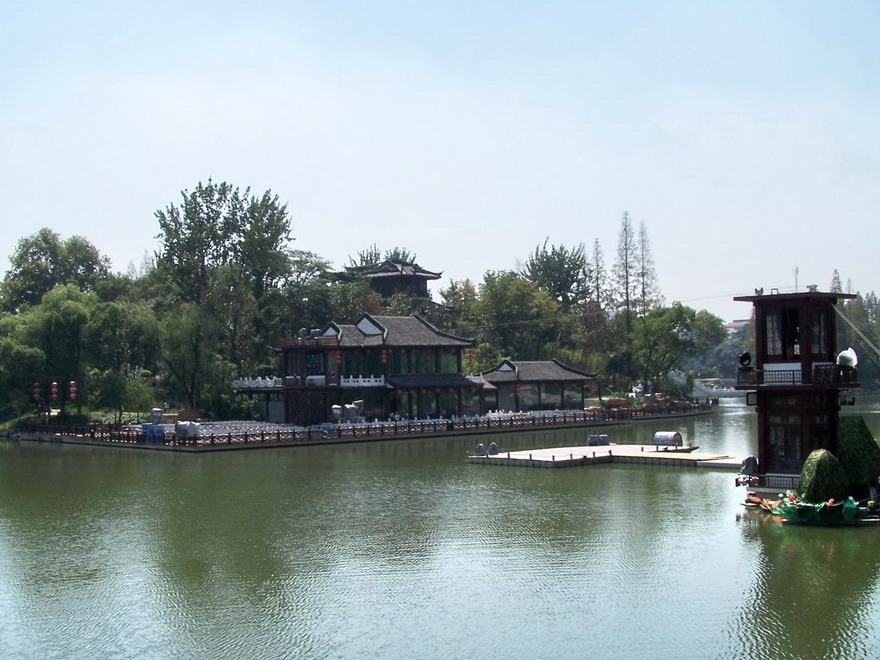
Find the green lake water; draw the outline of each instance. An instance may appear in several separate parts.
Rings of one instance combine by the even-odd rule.
[[[469,465],[463,458],[483,436],[198,454],[0,441],[0,658],[621,658],[864,659],[880,657],[880,528],[821,529],[789,527],[745,513],[732,471],[616,465],[551,469]],[[677,430],[703,450],[742,456],[755,452],[755,413],[740,400],[723,400],[719,411],[706,417],[601,428],[617,443],[648,441],[655,430]],[[591,429],[495,435],[504,449],[580,444]],[[880,401],[865,398],[843,414],[863,414],[874,434],[880,437]]]

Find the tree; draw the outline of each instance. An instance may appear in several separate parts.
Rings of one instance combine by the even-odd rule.
[[[97,297],[93,294],[82,293],[75,285],[58,285],[44,296],[41,303],[21,315],[21,336],[25,344],[40,350],[44,357],[42,378],[35,379],[45,384],[54,381],[62,385],[72,380],[82,383],[86,365],[85,329],[93,309],[97,303]],[[64,411],[66,400],[63,396],[58,399],[58,406]]]
[[[193,408],[201,405],[203,391],[211,376],[210,366],[211,362],[210,347],[207,328],[209,321],[204,318],[199,307],[191,303],[182,303],[175,314],[164,318],[160,326],[162,354],[162,364],[168,373],[170,393]]]
[[[249,188],[243,192],[244,212],[232,214],[230,218],[236,225],[230,232],[233,238],[233,261],[241,267],[250,283],[256,300],[262,300],[267,292],[277,288],[289,273],[291,264],[287,249],[291,239],[291,227],[286,205],[280,203],[278,196],[266,190],[260,198],[249,196]],[[234,201],[238,195],[237,189],[233,195]]]
[[[619,374],[629,378],[632,373],[632,350],[633,318],[638,292],[636,240],[629,214],[625,212],[622,218],[618,236],[617,256],[613,268],[612,305],[617,313],[611,336],[615,342],[614,357],[610,362],[615,371],[615,382]]]
[[[480,339],[494,346],[505,356],[520,360],[532,360],[540,358],[546,345],[552,343],[557,337],[559,304],[534,284],[512,271],[490,271],[485,274],[479,293]]]
[[[293,335],[299,328],[311,328],[322,326],[334,317],[332,305],[333,288],[331,284],[332,277],[329,262],[313,252],[298,250],[294,250],[289,253],[290,268],[287,280],[282,287],[280,306],[284,311],[275,315],[273,320],[275,324],[272,329],[276,338]]]
[[[193,191],[182,191],[180,206],[172,204],[155,214],[161,229],[155,272],[150,274],[151,281],[173,288],[173,295],[160,306],[163,361],[171,376],[169,382],[191,407],[219,400],[211,392],[212,374],[219,369],[232,372],[252,369],[264,360],[265,346],[277,339],[281,324],[278,320],[286,313],[284,287],[291,276],[290,222],[285,205],[270,190],[257,197],[225,182],[216,184],[210,178],[206,184],[199,183]]]
[[[720,340],[724,332],[722,321],[705,311],[697,312],[689,307],[676,303],[669,307],[655,308],[637,320],[633,339],[634,361],[644,383],[655,388],[660,381],[666,377],[670,370],[677,366],[684,366],[683,360],[705,351],[715,342]]]
[[[157,267],[168,272],[181,299],[198,304],[203,301],[210,287],[210,279],[216,268],[234,263],[243,282],[252,289],[258,299],[285,276],[289,265],[285,251],[290,238],[290,224],[285,205],[280,204],[277,196],[267,191],[259,198],[252,196],[249,187],[242,191],[225,182],[216,185],[210,178],[207,184],[199,183],[193,191],[182,191],[181,206],[170,205],[155,214],[160,226],[160,247],[156,262]]]
[[[143,410],[144,400],[155,401],[155,396],[150,387],[142,379],[143,368],[153,369],[156,361],[158,340],[155,319],[142,313],[141,309],[133,304],[115,303],[98,303],[92,310],[84,329],[85,361],[87,365],[87,388],[92,404],[115,411],[116,423],[122,423],[123,410],[130,409]]]
[[[400,263],[414,264],[416,260],[416,254],[410,252],[407,248],[395,247],[382,252],[375,243],[368,248],[357,253],[355,257],[349,256],[349,269],[358,272],[362,272],[371,269],[385,261],[389,261]]]
[[[25,342],[22,330],[21,315],[4,314],[0,318],[0,390],[5,394],[0,400],[0,418],[10,418],[22,413],[28,409],[28,403],[32,396],[34,382],[40,382],[45,376],[45,356],[42,350]]]
[[[635,273],[637,285],[638,307],[639,314],[643,314],[660,304],[662,298],[660,294],[655,268],[646,227],[643,220],[640,224],[635,254],[636,259],[635,266]]]
[[[543,245],[536,246],[535,250],[521,270],[522,276],[546,292],[555,300],[560,303],[563,310],[568,311],[590,299],[590,289],[591,275],[583,243],[571,249],[562,246],[548,245],[549,239],[545,239]]]
[[[442,318],[437,323],[440,327],[449,328],[453,334],[463,337],[477,337],[480,325],[479,299],[477,289],[469,279],[458,281],[452,280],[447,288],[440,289],[439,294],[441,300]]]
[[[207,186],[199,183],[194,191],[181,191],[182,201],[180,206],[171,205],[155,213],[162,233],[157,236],[160,241],[160,249],[156,258],[157,268],[168,272],[181,300],[198,304],[202,302],[208,287],[211,269],[227,262],[231,251],[231,222],[225,218],[232,189],[226,182],[216,185],[209,179]]]
[[[594,239],[593,247],[590,261],[587,266],[591,279],[589,287],[590,299],[594,306],[601,310],[608,309],[610,301],[610,293],[608,289],[608,276],[605,265],[604,256],[601,246],[598,239]]]
[[[830,286],[829,291],[833,293],[842,293],[843,289],[839,273],[837,269],[834,269]]]
[[[76,235],[62,242],[59,235],[47,228],[43,228],[33,235],[20,240],[10,259],[11,267],[7,272],[2,285],[3,303],[5,309],[16,311],[27,305],[38,305],[44,295],[60,284],[72,284],[85,293],[95,288],[109,274],[109,260],[84,238]]]
[[[380,295],[371,289],[365,280],[356,280],[351,282],[343,282],[334,285],[331,290],[331,307],[333,318],[356,320],[362,313],[381,314],[384,309]],[[327,318],[325,322],[331,320]]]
[[[625,212],[622,218],[618,236],[617,256],[613,268],[614,284],[614,305],[618,310],[622,310],[627,338],[630,334],[632,326],[632,314],[637,295],[637,247],[636,240],[629,214]]]

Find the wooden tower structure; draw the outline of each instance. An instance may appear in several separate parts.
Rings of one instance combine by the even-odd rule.
[[[754,303],[755,347],[754,366],[748,353],[741,355],[737,378],[737,390],[747,390],[747,403],[757,406],[758,468],[765,486],[787,487],[794,482],[790,477],[799,475],[804,461],[812,450],[824,448],[836,454],[840,402],[853,399],[845,391],[858,386],[857,370],[845,354],[840,356],[836,342],[836,305],[839,300],[854,298],[851,294],[820,292],[811,287],[808,291],[782,294],[776,293],[737,297],[733,300]]]

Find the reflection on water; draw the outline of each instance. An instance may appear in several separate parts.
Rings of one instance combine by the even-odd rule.
[[[747,545],[761,558],[749,604],[744,606],[740,619],[743,629],[750,622],[766,635],[746,638],[753,646],[748,657],[781,658],[880,658],[880,625],[877,621],[880,562],[876,549],[880,539],[880,528],[810,528],[785,526],[768,516],[755,513],[744,520],[743,535]]]
[[[611,465],[553,470],[468,465],[462,460],[477,438],[443,438],[370,444],[264,450],[191,456],[132,450],[0,442],[0,657],[276,658],[293,657],[535,657],[724,658],[879,657],[877,553],[880,529],[821,530],[790,528],[742,514],[732,473],[689,468]],[[713,416],[603,428],[619,443],[641,441],[657,430],[679,430],[702,449],[744,455],[754,452],[754,413],[740,401],[730,400]],[[509,449],[582,443],[584,430],[506,434],[501,445]],[[875,407],[866,404],[868,425],[877,433]]]

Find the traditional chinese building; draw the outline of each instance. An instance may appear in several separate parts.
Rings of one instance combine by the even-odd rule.
[[[437,273],[425,270],[415,263],[410,263],[387,260],[377,266],[363,273],[370,287],[379,294],[386,296],[402,293],[418,298],[430,298],[427,285],[428,281],[440,279],[443,273]]]
[[[279,380],[284,422],[305,425],[333,421],[332,407],[363,401],[362,416],[368,419],[386,419],[393,415],[408,418],[425,418],[479,413],[479,385],[462,375],[463,352],[474,347],[474,341],[443,332],[421,317],[374,316],[365,313],[354,325],[330,323],[323,328],[278,341],[273,347],[280,355],[283,377]]]
[[[480,374],[483,380],[491,386],[484,391],[484,409],[522,411],[562,409],[584,409],[585,399],[598,391],[598,382],[595,375],[580,371],[564,365],[554,359],[550,361],[532,361],[516,362],[509,360],[504,360],[496,367]]]
[[[799,475],[804,461],[812,450],[824,448],[836,454],[839,411],[841,398],[849,398],[845,391],[858,386],[857,371],[843,359],[839,360],[836,339],[836,305],[838,300],[853,298],[850,294],[819,292],[812,289],[806,292],[735,297],[737,301],[751,302],[754,306],[755,342],[754,366],[748,353],[741,356],[736,389],[747,390],[747,402],[757,407],[758,467],[768,485],[775,485],[766,478],[778,475]]]

